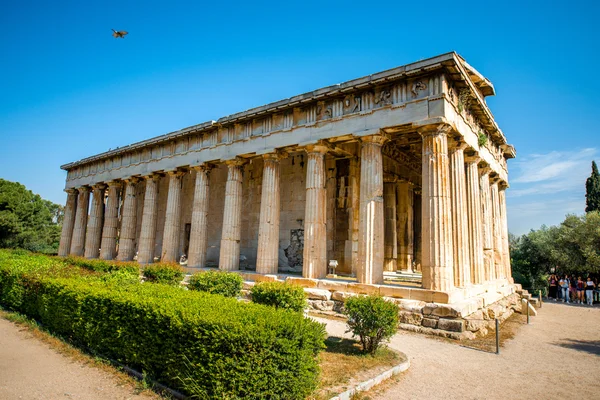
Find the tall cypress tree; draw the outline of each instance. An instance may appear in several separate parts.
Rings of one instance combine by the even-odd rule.
[[[586,212],[595,211],[600,211],[600,175],[595,161],[592,161],[592,172],[591,176],[587,179],[586,184]]]

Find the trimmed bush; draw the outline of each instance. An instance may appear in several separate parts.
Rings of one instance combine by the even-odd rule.
[[[188,289],[222,295],[226,297],[235,297],[239,296],[243,285],[243,278],[239,274],[227,272],[209,271],[195,274],[189,279]]]
[[[150,377],[196,398],[209,399],[305,399],[318,385],[318,354],[324,347],[325,332],[322,325],[304,318],[301,314],[199,292],[186,291],[164,285],[134,284],[125,287],[107,282],[96,276],[62,278],[61,266],[52,266],[46,261],[2,256],[0,250],[0,304],[6,305],[5,292],[14,292],[15,287],[21,287],[19,304],[13,308],[36,319],[52,332],[68,338],[95,353],[113,359],[145,373]],[[6,276],[19,276],[18,280],[7,280]],[[40,269],[44,270],[43,274],[36,273]]]
[[[361,296],[357,297],[352,297],[347,299],[344,306],[344,312],[348,317],[348,322],[349,332],[352,332],[353,336],[358,336],[362,345],[363,352],[373,354],[377,351],[382,341],[387,340],[396,333],[398,324],[398,307],[394,304],[385,300],[381,297],[377,296]]]
[[[58,259],[62,260],[67,264],[97,272],[104,273],[109,273],[115,271],[124,269],[134,274],[134,273],[139,274],[139,265],[135,262],[127,262],[112,260],[88,259],[76,256],[67,256],[65,257],[55,257]]]
[[[281,282],[261,282],[252,287],[251,292],[252,301],[256,303],[272,306],[276,308],[287,309],[295,311],[303,311],[307,304],[305,292],[302,287]]]
[[[176,286],[183,280],[184,274],[183,268],[178,263],[156,263],[147,265],[143,270],[143,275],[147,282],[158,283]]]

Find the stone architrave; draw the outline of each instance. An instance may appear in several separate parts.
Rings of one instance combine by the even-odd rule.
[[[66,189],[67,195],[67,200],[64,211],[64,216],[58,253],[59,256],[63,257],[68,255],[70,251],[74,226],[76,212],[78,192],[76,189]]]
[[[500,210],[502,226],[503,229],[502,234],[503,251],[504,271],[504,276],[510,281],[512,277],[509,241],[508,236],[507,214],[506,207],[506,194],[507,184],[503,182],[499,187]]]
[[[466,162],[467,208],[470,258],[471,266],[471,279],[473,284],[482,284],[485,280],[484,267],[482,211],[478,165],[481,159],[475,155],[470,155],[465,157]]]
[[[454,283],[455,287],[464,287],[471,284],[471,274],[469,244],[468,232],[465,163],[464,158],[464,151],[466,144],[458,139],[450,148],[449,154],[450,158],[450,172],[451,202],[453,245]]]
[[[98,258],[101,244],[105,207],[104,201],[106,185],[102,184],[93,185],[93,192],[91,211],[88,219],[86,237],[84,257],[88,258]]]
[[[422,181],[422,262],[423,288],[432,290],[448,292],[454,288],[451,216],[449,170],[447,135],[451,128],[447,125],[441,125],[436,127],[422,129],[420,132],[423,138]]]
[[[106,201],[104,220],[104,226],[102,232],[102,236],[100,254],[100,258],[106,260],[113,260],[116,256],[116,241],[118,233],[119,219],[119,200],[121,188],[121,182],[112,181],[108,183],[108,195]]]
[[[181,204],[182,180],[186,172],[181,170],[167,171],[169,182],[167,200],[161,257],[161,262],[179,262],[179,251],[181,228]]]
[[[306,178],[306,200],[305,207],[303,265],[303,272],[302,276],[305,278],[325,278],[327,274],[326,212],[326,192],[325,183],[326,179],[325,170],[325,155],[328,149],[325,145],[309,145],[306,149],[308,156]]]
[[[358,255],[359,261],[357,275],[358,282],[365,284],[383,284],[384,240],[383,166],[382,146],[389,138],[382,134],[369,136],[362,137],[361,156],[360,197],[359,253]]]
[[[494,253],[493,251],[494,267],[494,271],[496,279],[505,278],[504,274],[503,247],[503,224],[501,220],[500,203],[498,185],[498,177],[493,177],[490,186],[490,195],[492,207],[493,241]]]
[[[86,230],[88,216],[90,187],[84,186],[79,188],[78,187],[77,208],[75,216],[75,221],[72,238],[70,253],[71,255],[80,256],[84,256],[84,250]]]
[[[267,274],[276,274],[278,270],[279,235],[280,217],[280,159],[286,155],[285,153],[271,153],[263,155],[264,164],[263,169],[259,227],[256,269],[256,273]]]
[[[119,237],[119,242],[117,260],[122,261],[129,261],[133,260],[135,254],[136,236],[137,212],[136,189],[136,185],[139,180],[138,178],[130,178],[124,180],[125,186],[124,190],[122,211],[121,226]]]
[[[242,195],[242,185],[243,181],[242,170],[242,166],[246,161],[239,159],[226,161],[228,169],[228,174],[225,192],[224,210],[222,234],[220,249],[219,266],[219,270],[230,271],[239,270],[241,231]]]
[[[403,180],[398,182],[396,190],[398,199],[397,202],[398,241],[398,269],[407,272],[412,272],[413,270],[415,235],[415,220],[414,198],[413,183]]]
[[[141,264],[148,264],[154,262],[157,221],[157,209],[158,191],[161,175],[157,174],[152,174],[144,177],[145,181],[145,189],[140,236],[138,250],[138,256],[137,261]]]
[[[396,185],[396,181],[392,182],[384,182],[384,194],[383,192],[384,201],[384,271],[395,272],[397,268],[398,250],[397,223],[397,208]]]
[[[482,161],[479,166],[481,203],[482,213],[483,250],[484,260],[484,277],[487,282],[495,279],[495,271],[493,256],[493,233],[492,210],[490,187],[490,174],[491,170],[487,164]]]
[[[194,195],[192,214],[190,239],[187,268],[202,268],[206,266],[207,247],[208,239],[208,223],[209,201],[209,174],[212,166],[206,164],[193,167],[196,172]]]

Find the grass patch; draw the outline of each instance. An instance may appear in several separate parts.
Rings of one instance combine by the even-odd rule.
[[[320,364],[321,372],[319,388],[311,399],[320,400],[328,399],[359,384],[359,383],[372,378],[385,371],[405,361],[405,356],[386,347],[381,348],[373,355],[363,353],[360,343],[353,340],[330,337],[325,340],[326,349],[320,355]]]

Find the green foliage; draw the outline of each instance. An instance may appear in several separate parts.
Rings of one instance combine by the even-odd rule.
[[[568,215],[559,226],[547,227],[543,226],[538,230],[532,230],[527,234],[520,237],[510,236],[511,263],[515,280],[526,288],[536,290],[545,290],[547,286],[547,278],[553,267],[556,273],[573,273],[583,275],[600,272],[600,212],[594,211],[581,216]]]
[[[88,259],[76,256],[67,256],[67,257],[58,258],[64,260],[67,264],[87,269],[93,271],[103,273],[108,273],[125,269],[130,273],[139,275],[139,265],[135,262],[127,262],[112,260]]]
[[[592,161],[592,173],[590,177],[586,181],[586,212],[595,211],[600,211],[600,175],[595,161]]]
[[[105,275],[78,275],[77,271],[86,271],[69,266],[58,259],[38,256],[19,256],[0,249],[0,303],[37,320],[48,330],[90,350],[146,373],[150,377],[194,398],[211,399],[305,399],[318,385],[318,354],[324,347],[325,331],[322,325],[305,318],[299,314],[200,292],[182,290],[165,285],[134,284],[126,286],[102,279]]]
[[[149,282],[178,286],[183,279],[184,275],[184,269],[177,263],[168,263],[165,262],[161,263],[149,264],[142,270],[145,280]]]
[[[21,184],[0,179],[0,247],[11,248],[23,248],[31,251],[53,253],[57,251],[60,239],[63,207],[43,199],[38,195],[34,194]]]
[[[353,336],[358,336],[362,345],[363,352],[373,354],[376,352],[382,342],[388,339],[396,333],[398,322],[398,309],[396,305],[378,296],[361,296],[359,297],[352,297],[347,299],[344,306],[344,312],[348,317],[348,332],[352,332]]]
[[[478,139],[478,144],[481,148],[482,147],[486,145],[488,141],[488,137],[483,132],[479,132]]]
[[[281,282],[261,282],[252,287],[251,292],[252,301],[256,303],[268,305],[277,308],[287,309],[295,311],[303,311],[306,306],[306,296],[302,287]]]
[[[239,274],[227,272],[215,271],[208,271],[195,274],[189,279],[188,289],[222,295],[226,297],[235,297],[239,296],[243,285],[243,278]]]

